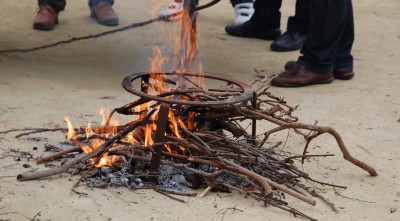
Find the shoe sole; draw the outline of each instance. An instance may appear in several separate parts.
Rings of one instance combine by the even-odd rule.
[[[35,24],[34,23],[33,28],[37,30],[49,31],[54,29],[55,27],[55,25],[51,26],[40,24]]]
[[[48,31],[53,30],[58,23],[59,23],[58,16],[56,18],[55,25],[47,25],[39,23],[33,24],[33,28],[37,30],[41,30]]]
[[[332,78],[330,78],[325,80],[312,83],[308,84],[284,84],[276,83],[273,78],[270,83],[272,86],[281,87],[292,87],[292,88],[296,87],[300,87],[313,85],[320,84],[328,84],[332,82],[333,82],[334,78],[333,76]]]
[[[272,44],[271,44],[270,48],[272,51],[279,52],[285,52],[296,51],[300,49],[301,49],[301,47],[295,48],[286,48],[278,46],[276,46]]]
[[[354,72],[353,72],[349,74],[335,74],[334,72],[334,77],[335,79],[344,80],[349,80],[353,78],[354,76]]]

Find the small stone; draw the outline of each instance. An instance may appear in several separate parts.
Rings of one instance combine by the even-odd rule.
[[[390,209],[390,213],[392,213],[396,212],[397,209],[395,207],[391,207]]]
[[[108,174],[112,173],[112,168],[111,168],[107,166],[102,166],[101,168],[101,172],[104,174]]]
[[[21,165],[25,168],[30,168],[31,166],[32,165],[26,164]]]

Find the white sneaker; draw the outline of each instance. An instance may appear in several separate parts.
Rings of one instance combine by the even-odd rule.
[[[166,16],[183,11],[183,0],[175,0],[169,4],[168,7],[160,12],[159,13],[159,17],[163,17]],[[167,17],[166,20],[170,21],[174,21],[179,20],[182,16],[182,14],[179,15],[171,17]]]
[[[234,8],[235,17],[234,21],[234,25],[240,25],[245,22],[249,20],[252,16],[254,12],[253,3],[244,3],[240,4],[237,4]]]

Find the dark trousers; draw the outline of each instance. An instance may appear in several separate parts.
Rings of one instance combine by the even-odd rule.
[[[253,0],[231,0],[231,3],[233,7],[234,7],[239,4],[248,3],[253,3]]]
[[[310,0],[311,18],[309,33],[308,37],[305,42],[301,51],[302,56],[300,56],[298,62],[312,71],[320,73],[343,70],[351,70],[353,67],[353,58],[351,54],[351,50],[354,40],[354,24],[352,2],[351,0]]]
[[[40,5],[45,4],[49,4],[58,12],[64,10],[66,5],[66,0],[38,0],[38,4]],[[89,6],[95,5],[96,4],[102,0],[89,0],[88,2]],[[103,0],[106,1],[112,5],[114,4],[114,0]]]
[[[310,0],[297,0],[296,3],[295,11],[295,15],[288,18],[287,29],[287,31],[295,32],[299,33],[303,35],[307,35],[309,30],[310,18]]]
[[[256,0],[254,3],[254,7],[255,11],[250,21],[264,29],[279,29],[280,27],[280,22],[281,16],[280,9],[282,2],[282,0]]]

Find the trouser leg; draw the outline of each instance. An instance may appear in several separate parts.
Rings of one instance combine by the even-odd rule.
[[[347,0],[346,9],[347,14],[345,27],[340,43],[339,42],[337,53],[335,59],[334,71],[348,70],[352,70],[353,68],[353,56],[351,55],[351,51],[354,40],[354,22],[353,11],[352,2],[351,0]]]
[[[309,34],[307,39],[305,42],[301,51],[302,56],[299,57],[298,63],[313,71],[322,73],[327,72],[332,72],[335,65],[335,60],[338,50],[345,38],[347,42],[347,36],[345,36],[346,25],[348,24],[349,13],[348,8],[348,3],[352,0],[310,0],[311,17]],[[351,48],[347,48],[349,53]]]
[[[38,4],[40,5],[45,4],[49,4],[58,12],[64,10],[66,5],[66,1],[64,0],[38,0]]]
[[[282,2],[282,0],[256,0],[254,3],[254,7],[255,11],[250,21],[263,28],[264,29],[279,29],[280,27],[280,22],[281,16],[280,9]]]
[[[233,7],[234,7],[239,4],[248,3],[253,3],[253,0],[231,0],[231,3]]]
[[[106,1],[107,2],[111,5],[115,4],[114,3],[114,0],[89,0],[88,2],[89,6],[92,6],[97,4],[101,1]]]
[[[310,17],[311,17],[310,12],[310,0],[297,0],[296,3],[295,11],[295,15],[288,18],[287,29],[287,31],[296,32],[302,34],[300,35],[304,35],[308,34],[309,29]]]

